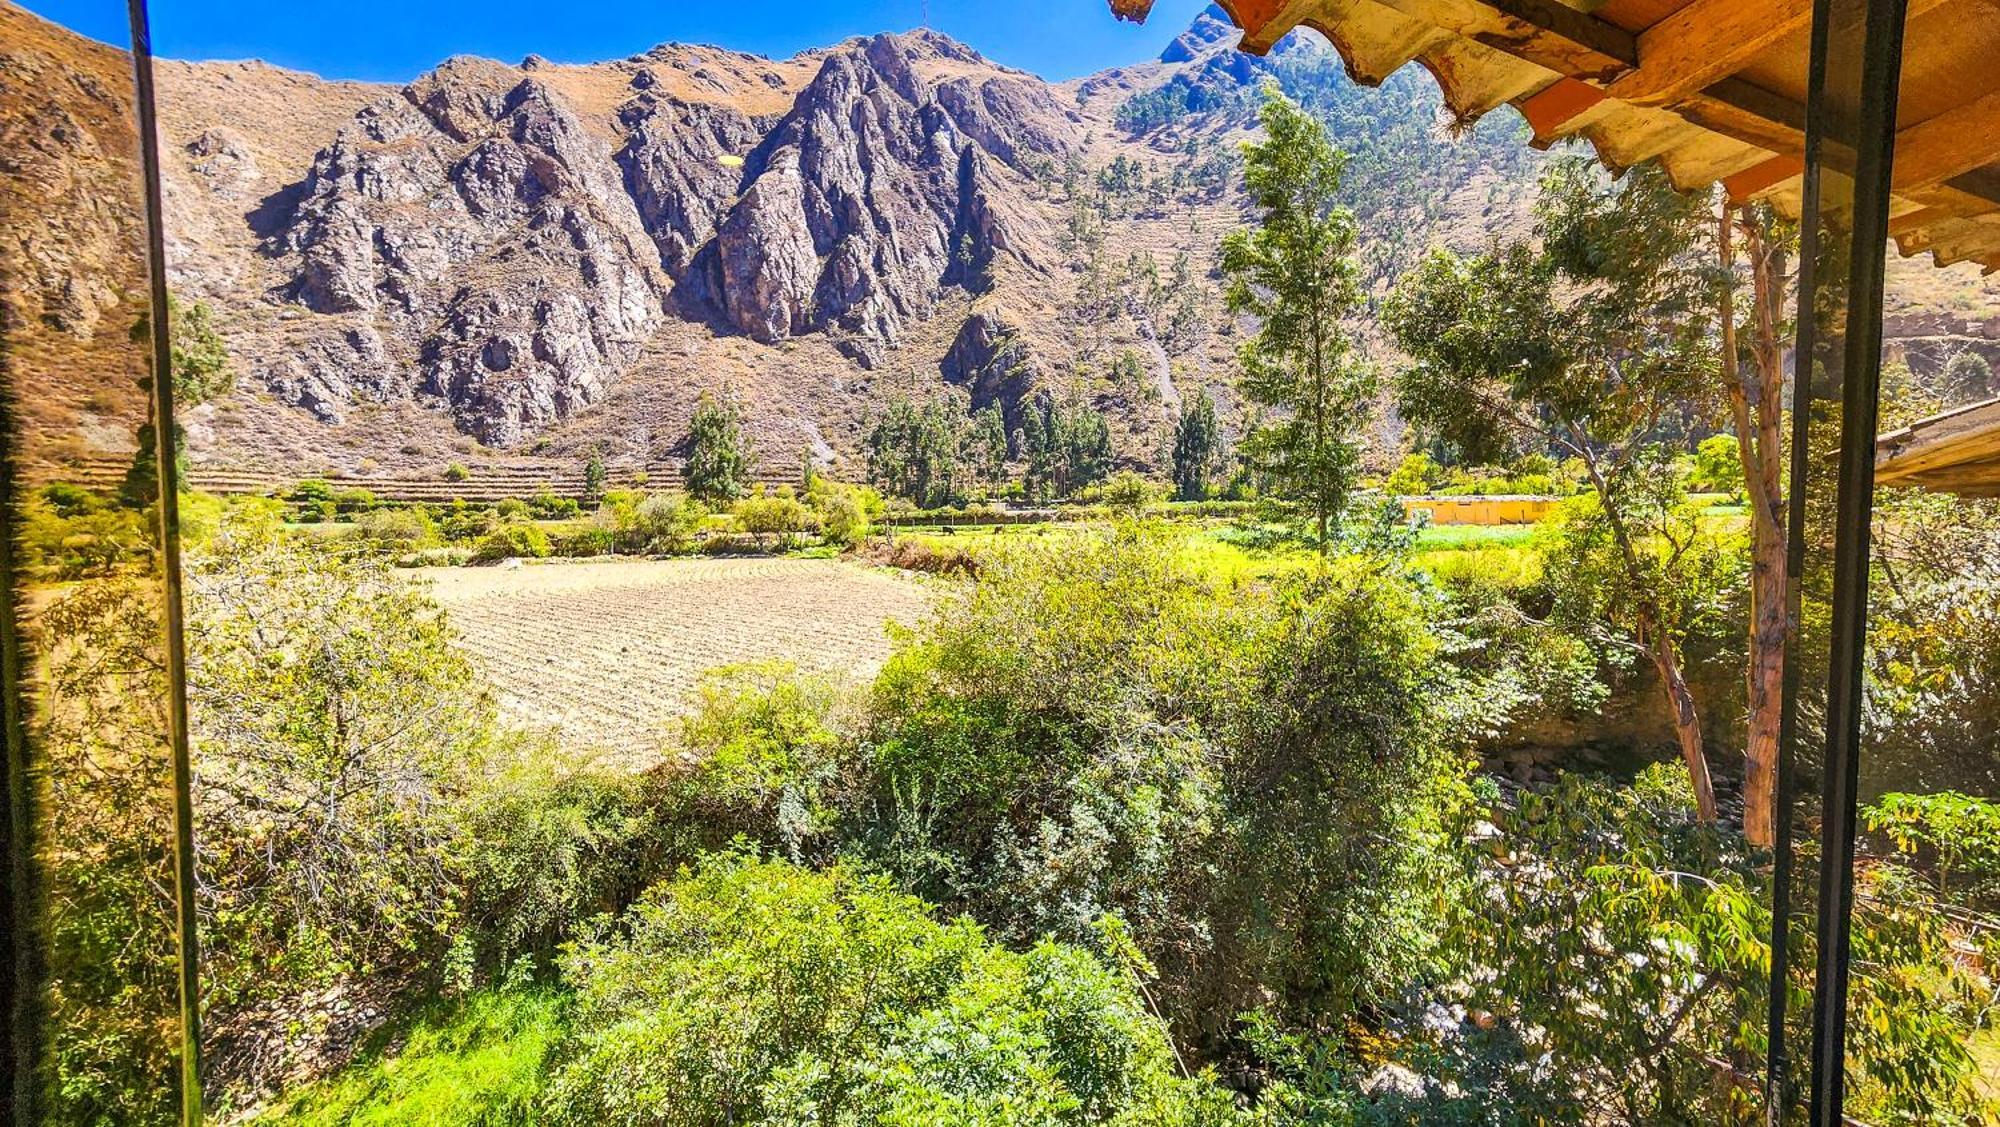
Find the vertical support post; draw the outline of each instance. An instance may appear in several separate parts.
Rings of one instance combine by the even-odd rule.
[[[1818,910],[1810,1121],[1816,1127],[1838,1127],[1844,1120],[1845,1036],[1867,614],[1873,486],[1882,337],[1882,305],[1892,168],[1907,0],[1821,0],[1815,17],[1827,16],[1824,29],[1815,28],[1812,73],[1821,83],[1808,108],[1808,133],[1820,139],[1814,158],[1823,160],[1830,145],[1852,148],[1853,175],[1843,214],[1831,217],[1848,232],[1844,338],[1841,342],[1841,436],[1835,517],[1830,656],[1827,678],[1826,746],[1822,782],[1821,863]]]
[[[4,338],[0,340],[0,517],[0,635],[0,740],[5,750],[4,779],[5,807],[0,813],[0,834],[4,834],[6,871],[0,879],[0,932],[6,935],[6,966],[0,972],[0,1021],[4,1021],[4,1087],[0,1087],[0,1121],[29,1127],[40,1121],[41,1050],[45,1024],[43,1008],[45,967],[41,903],[41,885],[35,833],[38,779],[32,768],[27,734],[26,705],[28,661],[19,614],[28,603],[17,570],[13,532],[18,501],[14,459],[13,373],[8,369]]]
[[[1795,803],[1799,693],[1801,682],[1800,642],[1803,601],[1801,580],[1806,560],[1807,497],[1812,466],[1810,439],[1813,396],[1812,364],[1818,341],[1812,300],[1819,243],[1818,138],[1808,135],[1802,192],[1797,323],[1792,395],[1786,526],[1786,639],[1773,804],[1771,964],[1767,1012],[1766,1113],[1768,1127],[1784,1127],[1793,1096],[1786,1024],[1789,1000],[1791,915],[1793,910]],[[1813,35],[1816,44],[1824,30],[1816,23]]]
[[[146,0],[128,0],[145,207],[148,270],[152,408],[158,488],[155,509],[163,591],[164,653],[171,766],[180,1012],[179,1070],[182,1127],[198,1127],[203,1118],[200,1060],[199,950],[195,896],[193,828],[178,505],[178,445],[172,397],[172,362],[156,96]]]
[[[1809,127],[1805,139],[1801,193],[1799,262],[1786,505],[1786,637],[1773,803],[1771,962],[1767,1001],[1766,1120],[1768,1127],[1784,1127],[1794,1098],[1787,1027],[1791,970],[1790,949],[1795,853],[1796,779],[1802,663],[1803,574],[1806,566],[1808,505],[1812,474],[1811,427],[1815,393],[1814,366],[1819,344],[1815,299],[1820,249],[1821,181],[1825,130]],[[1823,102],[1831,3],[1815,0],[1809,45],[1808,106]]]

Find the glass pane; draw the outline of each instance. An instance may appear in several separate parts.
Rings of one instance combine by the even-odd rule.
[[[936,5],[939,29],[874,34],[934,14],[863,2],[792,14],[616,4],[531,20],[462,3],[299,11],[161,0],[159,84],[181,497],[208,1112],[231,1121],[378,1122],[1711,1122],[1760,1117],[1775,830],[1793,830],[1786,1102],[1800,1115],[1809,1077],[1842,392],[1883,351],[1885,431],[1988,388],[1993,283],[1899,259],[1858,301],[1902,317],[1861,365],[1846,341],[1854,283],[1883,262],[1855,240],[1862,0],[1835,0],[1816,204],[1678,190],[1752,153],[1629,122],[1608,152],[1670,151],[1612,177],[1582,145],[1541,152],[1503,102],[1606,117],[1585,82],[1529,92],[1504,35],[1457,54],[1410,28],[1426,4],[1321,6],[1363,24],[1342,55],[1309,28],[1252,57],[1223,10],[1158,12],[1143,47],[1099,5]],[[40,1090],[53,1122],[167,1123],[175,1113],[173,934],[158,597],[136,309],[144,302],[127,74],[122,11],[38,0],[59,28],[0,0],[0,172],[14,481],[7,512],[39,804],[47,1019]],[[1882,491],[1869,621],[1848,1107],[1872,1123],[1975,1113],[1985,1064],[1986,806],[1912,795],[1991,794],[1992,511],[1966,500]],[[1556,18],[1610,60],[1668,5],[1610,4]],[[1783,118],[1806,84],[1786,55],[1723,104]],[[1783,528],[1793,498],[1803,518],[1797,642],[1784,657]],[[1925,64],[1906,126],[1941,111],[1952,70]],[[1792,802],[1770,802],[1774,743],[1791,749]],[[1783,466],[1795,391],[1805,393],[1803,464]],[[1795,681],[1792,738],[1773,730],[1779,677]],[[1990,234],[1939,226],[1956,255]]]
[[[21,631],[8,691],[21,693],[25,792],[36,865],[29,926],[12,934],[44,978],[27,1003],[40,1066],[29,1086],[47,1122],[171,1123],[178,1117],[179,1007],[163,636],[161,559],[158,554],[156,443],[143,330],[147,300],[141,173],[124,8],[107,3],[63,6],[60,18],[108,41],[85,38],[26,9],[0,4],[0,129],[7,158],[0,170],[0,299],[5,303],[3,389],[8,411],[6,525],[12,569],[8,606]]]
[[[1939,334],[1913,337],[1898,321],[1918,292],[1947,293],[1975,321],[2000,310],[2000,294],[1974,265],[1946,265],[1979,253],[1954,238],[1905,240],[1904,251],[1935,250],[1937,259],[1898,257],[1855,233],[1882,233],[1886,209],[1910,215],[1921,177],[1896,164],[1896,198],[1885,201],[1868,133],[1893,128],[1903,139],[1943,112],[1991,90],[1990,75],[1967,81],[1969,57],[1936,13],[1914,6],[1899,46],[1877,15],[1891,6],[1831,4],[1824,79],[1816,120],[1823,143],[1818,254],[1811,266],[1813,433],[1807,482],[1800,731],[1801,811],[1822,840],[1801,842],[1803,879],[1796,897],[1818,911],[1830,894],[1852,899],[1847,945],[1816,950],[1821,1002],[1837,997],[1828,973],[1845,975],[1844,1005],[1829,1016],[1845,1030],[1839,1053],[1818,1041],[1822,1079],[1838,1079],[1847,1114],[1869,1122],[1913,1115],[1977,1116],[1991,1099],[1987,1037],[1989,982],[1980,953],[1992,939],[1995,904],[1965,860],[1988,840],[1995,815],[1991,725],[1995,533],[1989,474],[1970,466],[1911,478],[1898,468],[1911,434],[1935,434],[1936,421],[1992,396],[1984,342],[1946,315]],[[1842,434],[1854,436],[1881,479],[1868,497],[1840,489]],[[1844,741],[1842,697],[1825,691],[1850,660],[1861,674],[1849,699],[1861,722],[1858,746]],[[1843,866],[1840,823],[1850,802],[1858,809],[1858,839],[1844,890],[1822,858]],[[1933,188],[1978,211],[1990,186],[1976,176]],[[1843,607],[1867,599],[1860,651],[1844,646]],[[1882,60],[1903,53],[1899,100],[1886,99]],[[1843,557],[1840,547],[1871,526],[1873,558]],[[1795,1059],[1806,1061],[1806,1029],[1794,1020]],[[1889,333],[1867,323],[1887,306]],[[1915,144],[1897,160],[1931,160]]]

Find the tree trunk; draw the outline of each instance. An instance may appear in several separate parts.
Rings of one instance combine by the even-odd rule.
[[[1705,824],[1715,822],[1717,815],[1713,786],[1705,755],[1703,736],[1696,702],[1681,670],[1678,655],[1656,598],[1649,592],[1637,549],[1618,504],[1590,446],[1579,439],[1570,445],[1582,455],[1587,473],[1598,496],[1637,599],[1637,641],[1659,673],[1679,745],[1688,770],[1696,802],[1698,819]]]
[[[1712,824],[1717,818],[1716,800],[1703,745],[1703,736],[1695,700],[1682,672],[1675,647],[1668,632],[1658,626],[1653,609],[1641,610],[1642,643],[1660,676],[1671,713],[1677,741],[1688,770],[1696,802],[1698,820]]]
[[[1747,720],[1744,787],[1744,833],[1752,844],[1766,848],[1774,842],[1775,796],[1786,640],[1786,555],[1781,477],[1782,441],[1782,345],[1778,339],[1779,303],[1782,299],[1782,250],[1768,242],[1761,221],[1745,209],[1742,215],[1751,270],[1753,307],[1753,371],[1746,377],[1738,360],[1732,304],[1726,291],[1723,301],[1723,365],[1752,519],[1752,566],[1746,684]],[[1725,205],[1719,244],[1725,269],[1735,266],[1730,237],[1734,221]]]

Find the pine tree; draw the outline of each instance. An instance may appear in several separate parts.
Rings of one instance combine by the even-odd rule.
[[[1240,350],[1243,395],[1272,413],[1243,439],[1245,462],[1268,478],[1279,496],[1304,508],[1322,551],[1328,546],[1359,472],[1361,410],[1373,393],[1372,375],[1357,360],[1340,322],[1360,303],[1353,253],[1356,229],[1352,214],[1337,203],[1345,157],[1332,145],[1322,125],[1267,82],[1260,119],[1268,139],[1244,146],[1245,184],[1261,216],[1256,227],[1230,232],[1221,247],[1228,308],[1260,318],[1260,329]]]
[[[725,391],[720,398],[704,393],[690,421],[687,458],[682,470],[687,492],[701,502],[712,504],[732,502],[744,496],[749,487],[750,446],[742,431],[742,415],[733,395]]]
[[[1214,403],[1204,388],[1194,398],[1184,404],[1176,422],[1171,455],[1172,474],[1177,500],[1198,501],[1206,498],[1209,490],[1208,478],[1218,453],[1219,435]]]

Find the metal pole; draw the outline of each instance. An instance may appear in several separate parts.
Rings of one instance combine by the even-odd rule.
[[[40,1083],[45,965],[36,834],[37,778],[32,768],[26,725],[27,659],[18,613],[27,605],[26,592],[20,588],[11,530],[18,511],[12,445],[15,424],[12,374],[8,368],[4,340],[0,340],[0,510],[6,517],[0,521],[0,726],[0,742],[5,744],[5,807],[0,828],[5,837],[6,873],[0,884],[0,928],[6,932],[6,967],[0,973],[0,1021],[5,1021],[5,1082],[0,1094],[0,1121],[28,1126],[40,1122]]]
[[[145,196],[153,411],[158,494],[156,505],[163,602],[164,640],[172,791],[180,1017],[179,1058],[181,1121],[185,1127],[201,1124],[199,964],[194,857],[179,528],[177,436],[172,403],[172,361],[156,100],[146,0],[128,0],[137,112]]]
[[[1775,784],[1772,860],[1771,966],[1767,1004],[1766,1116],[1769,1127],[1782,1127],[1791,1105],[1790,1060],[1786,1024],[1789,1003],[1790,943],[1796,811],[1795,778],[1801,669],[1802,576],[1805,567],[1807,503],[1812,465],[1810,444],[1814,358],[1819,342],[1814,309],[1821,201],[1820,178],[1823,144],[1819,130],[1807,130],[1801,191],[1799,260],[1786,523],[1786,631]],[[1817,105],[1824,94],[1829,8],[1828,0],[1818,0],[1813,10],[1807,105]]]
[[[1838,1127],[1843,1122],[1845,1045],[1858,771],[1860,754],[1875,449],[1881,353],[1883,281],[1906,0],[1869,0],[1859,31],[1858,68],[1844,64],[1834,75],[1858,74],[1857,90],[1826,90],[1809,109],[1808,131],[1825,134],[1836,104],[1848,108],[1855,156],[1843,349],[1841,445],[1835,523],[1832,623],[1828,677],[1826,749],[1822,787],[1821,867],[1810,1120],[1814,1127]],[[1852,33],[1829,25],[1824,38],[1815,34],[1816,70],[1833,55],[1832,35]]]

